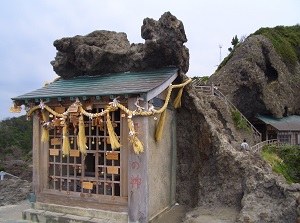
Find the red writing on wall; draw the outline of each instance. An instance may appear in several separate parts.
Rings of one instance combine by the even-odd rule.
[[[134,163],[133,161],[131,167],[132,165],[132,169],[136,169],[136,170],[140,168],[140,163],[136,161]]]
[[[136,186],[137,191],[139,189],[142,182],[142,180],[139,176],[138,174],[136,177],[132,176],[130,180],[131,187],[132,189]]]

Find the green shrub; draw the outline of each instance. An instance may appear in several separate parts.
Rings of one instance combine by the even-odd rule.
[[[272,166],[272,170],[275,172],[280,174],[284,176],[288,183],[300,183],[300,151],[298,146],[265,146],[263,149],[261,154],[264,159],[269,162]]]
[[[5,171],[5,168],[2,166],[0,166],[0,171]]]
[[[253,35],[263,35],[270,39],[276,51],[281,57],[290,70],[293,71],[298,60],[299,62],[300,60],[300,28],[299,24],[294,26],[278,26],[274,28],[262,28],[255,32]]]
[[[251,130],[248,126],[247,124],[247,120],[243,118],[240,112],[234,109],[232,109],[231,111],[233,122],[234,120],[234,125],[239,129],[244,129],[248,131],[252,131]]]

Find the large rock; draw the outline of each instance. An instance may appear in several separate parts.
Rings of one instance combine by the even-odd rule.
[[[184,29],[183,23],[170,13],[166,11],[158,21],[148,18],[144,19],[141,36],[145,39],[145,43],[134,44],[130,44],[125,33],[120,33],[102,30],[93,32],[85,36],[77,36],[69,38],[63,38],[54,42],[54,45],[58,51],[54,61],[51,62],[54,70],[58,75],[65,78],[69,78],[77,76],[91,75],[99,75],[109,73],[114,73],[132,71],[141,71],[149,69],[161,68],[168,66],[175,66],[179,68],[181,72],[187,73],[189,66],[189,51],[183,44],[187,41]]]
[[[177,158],[178,162],[176,199],[179,204],[184,204],[195,210],[187,215],[186,223],[195,222],[199,219],[197,213],[201,213],[205,210],[209,209],[213,211],[219,208],[230,208],[237,211],[235,222],[241,223],[246,222],[257,223],[266,222],[286,223],[295,222],[299,216],[300,212],[298,199],[300,195],[300,185],[296,184],[288,185],[283,178],[272,172],[271,166],[264,161],[260,155],[252,152],[243,151],[239,148],[243,138],[246,138],[251,146],[258,142],[257,139],[245,130],[240,130],[235,127],[228,107],[222,100],[212,95],[206,96],[201,93],[197,93],[193,87],[191,86],[185,88],[182,99],[182,107],[178,109],[176,114],[177,134]],[[215,222],[226,222],[221,220]]]
[[[262,35],[254,35],[246,39],[234,52],[231,58],[227,61],[226,65],[210,77],[209,81],[220,85],[220,89],[238,108],[250,121],[257,113],[261,114],[272,115],[277,118],[281,118],[286,115],[296,114],[300,114],[299,108],[300,100],[298,94],[300,83],[300,66],[298,62],[292,72],[277,53],[271,41],[266,37]]]

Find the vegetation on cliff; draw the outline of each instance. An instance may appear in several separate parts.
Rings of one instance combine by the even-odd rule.
[[[270,39],[276,51],[281,57],[283,61],[287,66],[291,72],[294,70],[296,63],[300,61],[300,25],[298,24],[293,26],[277,26],[273,28],[261,28],[249,36],[258,35],[263,35]],[[243,39],[239,40],[236,35],[231,42],[233,46],[228,49],[230,53],[227,57],[225,57],[218,67],[216,71],[219,71],[222,67],[226,65],[230,58],[232,58],[233,54],[237,47],[239,47],[241,42],[243,42]]]
[[[300,61],[300,26],[298,23],[297,25],[291,26],[277,26],[273,28],[262,28],[255,32],[253,35],[263,35],[270,39],[276,51],[281,57],[283,61],[292,72],[295,67],[296,63]]]
[[[18,117],[6,119],[0,122],[0,160],[5,160],[9,156],[15,158],[19,158],[28,159],[27,154],[31,151],[32,145],[32,121],[27,121],[25,116]]]
[[[300,183],[300,151],[298,146],[277,146],[273,145],[271,146],[265,146],[261,154],[263,158],[271,164],[272,168],[273,171],[284,176],[288,183]]]

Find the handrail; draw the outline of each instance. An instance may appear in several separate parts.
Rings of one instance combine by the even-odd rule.
[[[18,177],[3,171],[0,171],[0,180],[3,180],[5,175],[12,176],[10,177],[20,178]]]
[[[229,101],[225,95],[218,90],[216,89],[214,89],[214,91],[216,94],[218,96],[223,99],[226,103],[228,103],[237,111],[238,111],[243,119],[246,120],[247,124],[248,127],[257,135],[261,138],[261,134],[251,123],[236,107],[237,106],[235,106]]]
[[[254,153],[259,152],[260,152],[261,148],[262,148],[266,145],[272,145],[276,144],[276,145],[278,144],[278,140],[276,139],[270,139],[272,140],[267,140],[259,143],[251,147],[250,146],[250,150],[254,152]]]
[[[255,134],[259,136],[261,140],[261,134],[251,123],[234,105],[230,102],[224,94],[217,89],[212,86],[203,86],[195,85],[195,87],[197,90],[201,90],[203,93],[207,93],[214,94],[225,101],[226,104],[229,103],[229,105],[235,109],[235,110],[239,112],[242,118],[246,120],[247,124],[247,125],[254,133]]]

